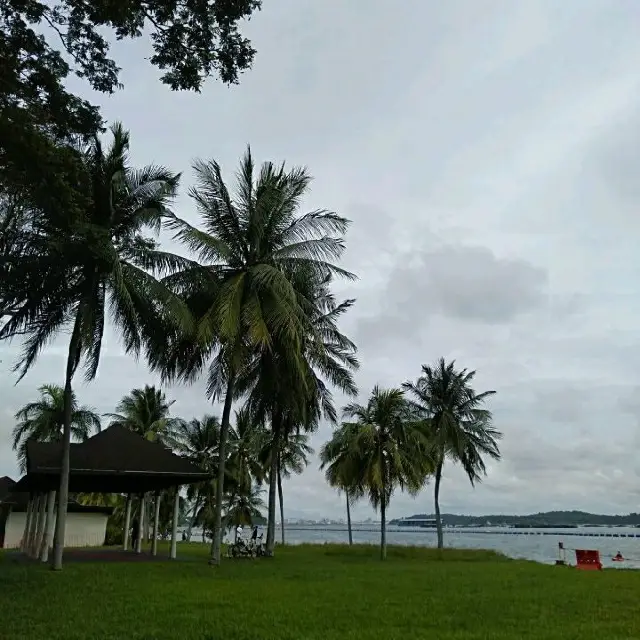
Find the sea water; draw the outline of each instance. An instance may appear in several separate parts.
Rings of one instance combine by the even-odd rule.
[[[575,565],[575,549],[598,549],[603,566],[621,568],[640,568],[640,528],[626,527],[582,527],[566,529],[517,529],[501,527],[468,528],[444,527],[444,545],[449,548],[494,550],[513,558],[530,560],[543,563],[553,564],[558,557],[558,548],[560,541],[565,546],[567,563]],[[292,524],[285,527],[286,544],[316,543],[333,543],[344,544],[348,542],[347,525],[304,525]],[[389,526],[387,530],[387,544],[393,545],[436,547],[437,542],[436,529]],[[353,524],[353,543],[378,544],[380,536],[379,526],[366,524]],[[625,562],[613,562],[612,558],[620,550]],[[200,532],[194,530],[192,540],[201,540]],[[276,527],[276,540],[280,541],[280,527]]]

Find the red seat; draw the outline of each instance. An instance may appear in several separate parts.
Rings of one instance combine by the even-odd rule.
[[[576,568],[584,570],[602,570],[602,564],[600,560],[599,551],[595,550],[581,550],[575,549],[576,557]]]

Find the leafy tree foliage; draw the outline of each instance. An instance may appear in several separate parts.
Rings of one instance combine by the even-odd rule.
[[[176,218],[172,222],[177,238],[198,257],[199,262],[166,279],[165,283],[186,300],[197,320],[197,329],[189,341],[180,331],[164,333],[148,347],[148,361],[168,379],[192,380],[208,368],[208,395],[215,399],[224,396],[221,426],[214,541],[212,547],[212,564],[220,563],[222,500],[224,492],[226,453],[233,400],[255,385],[243,382],[248,359],[259,367],[260,357],[250,359],[251,354],[273,352],[286,361],[288,379],[304,380],[309,388],[322,389],[310,384],[309,366],[302,354],[304,336],[313,332],[309,318],[310,301],[304,301],[296,285],[306,277],[322,282],[332,275],[354,277],[333,263],[342,254],[348,221],[332,212],[323,210],[299,213],[312,179],[306,169],[298,167],[290,169],[267,162],[258,170],[248,149],[241,163],[233,196],[225,183],[219,163],[213,161],[196,163],[196,184],[191,193],[201,217],[203,229]],[[270,487],[270,512],[275,490]]]
[[[61,386],[48,384],[39,387],[40,399],[29,403],[20,409],[15,415],[16,423],[12,433],[13,449],[18,453],[18,461],[21,472],[26,472],[26,442],[31,439],[43,442],[61,441],[63,436],[64,418],[64,391]],[[71,437],[77,441],[84,441],[100,429],[100,417],[91,407],[79,405],[74,392],[71,401]]]
[[[380,510],[381,520],[381,536],[380,547],[381,559],[386,559],[387,546],[386,539],[386,513],[392,496],[397,487],[415,496],[424,484],[426,467],[425,462],[426,443],[415,421],[401,389],[383,389],[375,386],[366,405],[352,403],[343,408],[344,417],[355,419],[355,426],[347,428],[346,434],[353,439],[348,449],[353,458],[345,468],[349,468],[351,474],[349,482],[358,494],[366,495],[374,508]]]
[[[176,296],[158,281],[153,273],[166,273],[184,266],[188,261],[159,250],[151,233],[157,233],[177,188],[178,176],[161,167],[150,166],[137,171],[128,164],[129,135],[120,125],[113,125],[113,144],[106,151],[97,137],[87,148],[78,151],[82,169],[81,178],[74,189],[83,208],[73,213],[57,209],[26,209],[14,242],[21,250],[3,254],[0,266],[0,309],[10,310],[9,318],[0,329],[0,340],[22,334],[26,336],[22,359],[16,366],[22,376],[32,367],[42,350],[56,334],[71,327],[64,384],[65,412],[59,500],[54,567],[61,568],[68,489],[72,383],[76,371],[82,362],[88,381],[96,376],[101,354],[105,320],[109,313],[120,331],[125,349],[130,352],[139,352],[146,333],[154,331],[158,324],[154,319],[162,305],[174,312],[176,321],[189,323],[188,312]]]
[[[100,0],[93,2],[82,0],[4,0],[0,5],[0,191],[15,188],[34,190],[40,195],[64,192],[66,169],[73,158],[66,144],[76,136],[95,135],[102,123],[97,107],[67,90],[67,79],[73,74],[87,82],[88,87],[99,92],[112,93],[119,87],[119,68],[110,55],[111,41],[149,36],[152,49],[150,63],[162,71],[161,81],[174,90],[199,90],[207,76],[218,76],[224,83],[237,83],[240,74],[251,66],[255,52],[249,41],[239,32],[239,24],[261,8],[261,0]]]
[[[352,504],[363,497],[363,488],[358,485],[358,477],[360,461],[359,453],[356,447],[359,428],[357,423],[344,422],[333,433],[331,438],[322,447],[319,453],[321,464],[321,469],[325,471],[325,477],[329,485],[345,493],[349,544],[353,545],[353,540],[350,509]]]
[[[162,390],[146,384],[144,388],[133,389],[130,393],[123,397],[116,408],[116,413],[104,414],[111,420],[109,426],[118,425],[134,432],[148,440],[168,443],[172,441],[174,431],[183,424],[179,419],[170,416],[170,409],[175,401],[167,401],[165,394]]]
[[[435,469],[434,501],[439,549],[443,547],[443,536],[439,497],[443,466],[446,459],[461,465],[472,484],[480,480],[486,472],[485,457],[500,460],[498,442],[503,435],[492,426],[492,413],[484,406],[487,398],[494,395],[495,391],[476,393],[472,386],[476,372],[465,369],[457,369],[454,360],[448,363],[442,357],[435,366],[423,365],[422,374],[415,383],[407,382],[402,385],[412,398],[412,410],[421,419],[425,436],[429,442]]]

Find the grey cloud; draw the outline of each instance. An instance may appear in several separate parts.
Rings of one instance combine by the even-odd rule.
[[[380,310],[374,315],[362,320],[358,328],[358,336],[366,341],[385,334],[397,333],[405,340],[410,340],[423,330],[431,317],[437,314],[465,322],[491,325],[509,323],[519,315],[538,308],[547,301],[546,290],[548,280],[546,271],[520,259],[499,258],[487,247],[446,245],[422,251],[402,254],[390,271],[379,299]]]

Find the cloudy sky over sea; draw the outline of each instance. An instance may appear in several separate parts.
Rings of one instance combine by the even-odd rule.
[[[634,512],[640,504],[640,371],[640,259],[637,248],[640,229],[640,44],[637,31],[640,9],[638,0],[447,0],[323,0],[264,0],[264,9],[245,28],[258,51],[254,68],[232,89],[210,80],[200,95],[172,93],[158,82],[158,73],[143,59],[149,52],[144,41],[114,48],[126,89],[111,97],[96,96],[108,120],[120,119],[132,132],[132,157],[135,164],[160,163],[184,172],[183,195],[191,181],[190,164],[195,157],[218,159],[230,178],[248,142],[256,158],[308,165],[315,179],[307,208],[331,208],[353,220],[345,263],[360,279],[339,289],[358,303],[342,327],[358,343],[362,368],[357,377],[363,401],[374,384],[390,386],[418,376],[421,364],[445,356],[478,371],[477,388],[498,390],[491,404],[497,427],[504,431],[503,462],[491,465],[487,480],[473,491],[459,470],[446,467],[441,503],[444,511],[478,514],[576,508],[601,512]],[[36,368],[15,388],[10,368],[20,346],[1,346],[0,474],[18,475],[9,441],[15,410],[35,397],[40,383],[62,383],[66,347],[64,335],[43,354]],[[107,413],[130,388],[156,382],[142,364],[123,354],[116,334],[109,330],[98,379],[89,385],[77,380],[79,400]],[[307,471],[284,485],[287,516],[342,515],[343,501],[325,485],[315,458]],[[177,414],[189,419],[211,410],[201,384],[167,389]],[[392,501],[391,516],[431,511],[430,488],[416,501],[398,494]],[[184,194],[175,206],[178,214],[194,222],[194,206]],[[317,448],[331,434],[326,425],[312,439]],[[356,507],[356,517],[371,516],[369,506]]]

